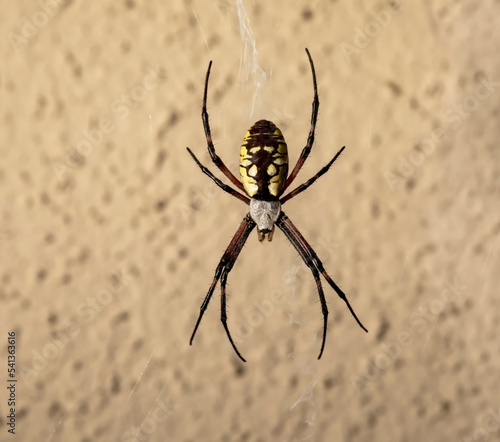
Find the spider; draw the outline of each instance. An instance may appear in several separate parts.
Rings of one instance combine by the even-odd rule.
[[[364,331],[368,331],[359,320],[343,292],[327,273],[319,257],[292,222],[281,209],[282,205],[307,189],[320,177],[325,174],[344,150],[345,146],[314,176],[284,196],[282,196],[292,183],[304,164],[313,146],[319,105],[316,75],[313,61],[308,49],[306,48],[313,79],[314,95],[310,129],[306,144],[294,168],[288,177],[288,162],[287,145],[281,132],[271,121],[260,120],[250,127],[245,136],[240,151],[240,168],[241,181],[235,177],[216,153],[212,139],[207,108],[207,93],[212,61],[210,61],[206,75],[202,111],[202,120],[209,153],[213,162],[221,171],[243,194],[223,182],[213,175],[211,171],[203,165],[188,146],[187,150],[203,173],[213,180],[222,190],[249,205],[249,212],[244,218],[216,268],[214,278],[200,309],[200,313],[190,339],[190,346],[220,278],[221,288],[221,320],[229,340],[235,352],[242,361],[246,362],[234,343],[227,324],[226,301],[226,285],[228,276],[252,230],[257,226],[257,235],[260,242],[266,239],[272,241],[275,225],[282,231],[295,248],[313,275],[317,287],[323,315],[323,332],[321,348],[318,359],[323,355],[326,337],[328,310],[320,278],[320,272],[328,283],[345,303],[357,323]]]

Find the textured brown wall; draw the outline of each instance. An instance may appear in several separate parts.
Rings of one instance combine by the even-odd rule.
[[[144,1],[56,2],[23,0],[2,5],[0,49],[0,285],[1,379],[7,376],[7,331],[17,331],[17,436],[7,434],[7,397],[4,380],[0,386],[0,440],[39,441],[431,441],[500,440],[499,331],[500,166],[499,139],[500,57],[499,2],[409,1],[394,3],[360,1],[245,2],[257,52],[247,34],[241,34],[236,1]],[[315,146],[296,182],[304,182],[346,145],[335,167],[309,190],[287,204],[286,212],[316,249],[330,274],[347,294],[369,333],[360,330],[339,298],[324,285],[331,315],[324,357],[318,361],[322,317],[314,280],[280,231],[272,242],[260,244],[253,233],[229,277],[229,324],[248,363],[238,361],[220,324],[219,290],[215,292],[192,347],[187,343],[218,260],[247,210],[244,205],[214,187],[186,154],[187,145],[220,177],[208,156],[200,116],[204,77],[209,60],[214,60],[208,101],[216,150],[236,174],[240,142],[251,123],[260,118],[272,119],[286,135],[292,164],[298,157],[308,133],[313,87],[304,47],[309,47],[316,65],[321,104]]]

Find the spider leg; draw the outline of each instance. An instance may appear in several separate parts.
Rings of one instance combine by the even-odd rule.
[[[306,52],[308,57],[312,73],[314,90],[314,96],[312,104],[311,124],[306,146],[304,147],[298,160],[294,168],[291,173],[287,179],[283,189],[282,193],[288,188],[299,172],[306,160],[312,148],[314,142],[315,134],[315,129],[317,121],[319,105],[319,100],[318,95],[316,75],[313,61],[308,49],[306,48]]]
[[[346,296],[326,272],[320,259],[299,231],[285,214],[282,211],[276,223],[299,253],[306,264],[311,269],[316,268],[316,273],[320,272],[325,278],[331,287],[335,290],[338,295],[346,304],[353,317],[361,328],[366,332],[368,332],[357,317]],[[325,323],[326,323],[325,309],[328,314],[324,297],[324,296],[317,283],[320,299],[322,306]],[[326,330],[326,324],[324,327],[324,334],[322,347],[318,359],[321,357],[324,345]],[[315,275],[314,270],[312,275]]]
[[[202,111],[202,118],[207,145],[211,158],[213,162],[231,182],[241,190],[244,191],[243,185],[232,173],[225,165],[221,159],[216,153],[215,148],[213,144],[207,109],[207,96],[209,79],[212,63],[212,61],[210,61],[207,72],[205,82],[203,102]]]
[[[187,147],[189,153],[200,168],[204,174],[205,174],[215,182],[221,189],[235,197],[239,199],[249,205],[250,200],[249,198],[241,194],[229,186],[225,184],[220,180],[212,174],[212,172],[201,163],[190,149]]]
[[[328,310],[318,270],[315,266],[313,261],[307,250],[301,242],[296,240],[293,234],[287,229],[285,225],[281,225],[281,215],[277,222],[278,227],[283,231],[285,235],[296,249],[306,265],[310,268],[317,286],[319,296],[323,315],[323,334],[321,347],[318,359],[322,356],[326,340],[327,326]]]
[[[299,186],[282,198],[280,199],[280,203],[283,204],[290,199],[294,197],[305,190],[309,187],[319,178],[324,174],[325,174],[340,155],[345,148],[345,146],[343,146],[330,162],[326,165],[315,175],[307,181]]]
[[[236,346],[229,331],[227,323],[226,300],[226,289],[227,277],[230,270],[225,270],[221,277],[221,322],[222,322],[229,340],[233,348],[240,359],[244,362],[247,362],[242,356]]]
[[[190,345],[192,345],[193,340],[202,318],[208,306],[218,280],[221,279],[221,285],[222,289],[221,298],[224,306],[221,319],[223,323],[230,341],[233,347],[240,358],[245,361],[241,356],[235,346],[224,320],[225,316],[225,286],[227,277],[240,253],[249,235],[256,225],[248,213],[243,220],[226,250],[223,255],[216,269],[213,281],[203,302],[200,308],[200,313],[190,339]]]

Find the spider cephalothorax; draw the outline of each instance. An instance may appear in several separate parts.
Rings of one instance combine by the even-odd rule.
[[[367,331],[356,316],[345,295],[326,272],[320,259],[299,231],[280,208],[284,203],[305,190],[327,171],[343,151],[343,146],[332,160],[310,179],[286,195],[282,196],[295,178],[309,155],[313,144],[319,104],[316,76],[313,62],[308,50],[306,49],[312,73],[314,89],[314,96],[312,107],[311,125],[306,145],[289,177],[287,145],[281,132],[271,121],[259,120],[246,132],[240,151],[240,173],[242,181],[237,179],[216,154],[212,140],[206,104],[209,76],[212,63],[210,61],[206,76],[202,112],[202,119],[209,152],[213,162],[224,174],[244,195],[216,178],[196,157],[188,147],[188,151],[203,172],[211,178],[220,188],[249,205],[249,212],[243,220],[217,267],[213,281],[200,309],[200,313],[190,340],[191,345],[219,278],[221,283],[221,319],[229,340],[238,356],[244,361],[232,338],[227,325],[226,302],[226,289],[227,277],[252,230],[256,227],[259,241],[263,241],[267,234],[268,241],[272,240],[275,224],[280,228],[310,269],[316,282],[324,319],[322,344],[318,358],[323,354],[326,337],[328,310],[320,279],[320,273],[346,304],[352,315],[363,330]]]

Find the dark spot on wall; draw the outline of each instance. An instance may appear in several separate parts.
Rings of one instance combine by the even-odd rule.
[[[159,200],[156,204],[156,210],[159,212],[163,211],[167,204],[167,200],[163,199],[161,200]]]
[[[444,91],[444,87],[442,83],[437,82],[437,83],[434,84],[428,87],[425,92],[428,96],[441,95]]]
[[[419,249],[416,251],[414,260],[417,265],[426,255],[435,253],[436,251],[436,247],[433,243],[428,243],[423,246]]]
[[[457,373],[461,371],[463,369],[464,365],[463,361],[457,361],[452,367],[452,371],[455,373]]]
[[[21,302],[21,306],[24,310],[28,310],[31,306],[31,300],[27,298],[24,298]]]
[[[129,53],[131,49],[131,45],[130,41],[126,40],[123,40],[120,45],[123,52],[125,53]]]
[[[210,47],[212,47],[216,46],[220,43],[221,39],[220,35],[216,33],[214,34],[208,38],[208,43]]]
[[[106,205],[110,205],[112,203],[113,199],[112,194],[109,192],[105,192],[103,195],[102,199],[103,201]]]
[[[119,376],[115,373],[113,376],[111,383],[111,392],[112,394],[116,394],[120,393],[121,389],[121,381]]]
[[[78,371],[79,371],[83,368],[84,364],[81,360],[75,360],[73,364],[73,370],[77,372]]]
[[[418,110],[420,108],[418,100],[414,97],[410,97],[409,104],[410,104],[410,108],[414,110]]]
[[[25,170],[19,172],[19,176],[20,176],[22,181],[26,184],[30,184],[29,185],[33,184],[33,181],[31,180],[31,176],[29,172]]]
[[[310,21],[313,17],[314,16],[313,11],[309,8],[305,7],[302,12],[302,16],[305,22],[306,21]]]
[[[358,439],[357,435],[360,433],[361,429],[359,425],[357,424],[353,424],[349,426],[347,430],[347,436],[351,439]]]
[[[361,405],[364,407],[368,405],[373,401],[373,397],[368,393],[364,392],[361,396],[360,401]]]
[[[406,187],[408,191],[412,191],[415,187],[417,182],[415,178],[411,177],[406,180]]]
[[[156,230],[152,230],[148,232],[147,232],[145,236],[146,240],[149,242],[154,241],[157,236],[157,232]]]
[[[500,222],[496,222],[491,231],[492,235],[496,235],[496,234],[500,233]]]
[[[245,365],[241,362],[239,361],[235,361],[233,364],[236,377],[243,377],[246,373],[246,369]]]
[[[367,421],[368,427],[372,428],[376,426],[377,420],[378,417],[376,413],[372,412],[368,414]]]
[[[37,103],[35,111],[35,117],[37,118],[41,118],[43,117],[43,113],[47,105],[47,100],[45,96],[41,95],[40,95],[37,100]]]
[[[42,204],[43,205],[49,205],[51,201],[49,195],[47,193],[43,192],[40,195],[40,201]]]
[[[161,169],[167,157],[167,153],[165,149],[160,149],[157,154],[156,163],[156,167],[158,170]]]
[[[358,161],[353,164],[352,169],[354,174],[360,173],[362,170],[362,164]]]
[[[330,389],[335,386],[336,383],[334,378],[332,377],[328,377],[324,379],[324,386],[326,389]]]
[[[170,126],[174,126],[179,120],[179,115],[178,113],[174,111],[171,115],[168,122]]]
[[[485,363],[489,362],[490,358],[490,353],[486,350],[482,352],[480,356],[481,362]]]
[[[402,95],[402,88],[396,83],[390,80],[389,79],[386,83],[389,88],[393,94],[394,96],[398,96]]]
[[[175,369],[174,374],[175,379],[180,380],[182,380],[183,379],[182,372],[181,370],[177,369]]]
[[[87,401],[86,400],[82,400],[79,405],[78,410],[81,414],[85,415],[87,414],[89,410],[89,406]]]
[[[50,233],[47,233],[45,237],[45,241],[49,244],[51,244],[55,242],[55,238],[54,234]]]
[[[380,208],[378,202],[375,200],[373,200],[371,205],[371,209],[372,217],[375,219],[379,217],[380,215]]]
[[[49,323],[49,324],[54,325],[58,322],[58,318],[57,314],[53,313],[50,313],[47,319]]]
[[[27,197],[25,201],[26,206],[29,210],[30,209],[33,207],[34,203],[34,201],[32,197]]]
[[[141,271],[139,267],[134,264],[130,264],[127,268],[128,271],[130,275],[131,275],[135,278],[136,278],[140,277],[141,273]]]
[[[106,425],[101,425],[97,427],[96,427],[93,432],[94,440],[95,440],[104,434],[106,433],[107,427]]]
[[[378,341],[382,341],[385,337],[390,329],[390,324],[388,320],[385,316],[382,316],[381,319],[378,330],[377,331],[376,338]]]
[[[44,268],[40,268],[37,274],[37,278],[40,282],[41,281],[45,280],[48,274],[48,271]]]
[[[137,351],[142,348],[144,342],[142,338],[140,338],[135,341],[134,341],[132,345],[132,349],[133,351]]]
[[[73,75],[78,78],[81,77],[82,72],[82,68],[80,64],[78,63],[76,63],[73,67]]]
[[[84,263],[89,258],[90,254],[90,249],[86,247],[83,247],[80,251],[80,252],[77,259],[80,263]]]
[[[29,411],[30,410],[26,407],[23,407],[18,411],[17,416],[19,420],[23,419],[28,415]]]
[[[48,411],[48,415],[50,418],[54,418],[61,417],[63,414],[63,408],[59,401],[53,401],[49,407]]]
[[[157,135],[157,137],[160,141],[166,135],[167,131],[171,129],[179,120],[179,114],[175,111],[173,111],[167,121],[165,121],[159,129]]]
[[[485,249],[484,250],[484,245],[481,243],[477,243],[473,248],[473,250],[476,254],[480,254],[484,253]]]
[[[62,284],[65,285],[69,284],[72,280],[72,275],[69,273],[64,273],[62,277]]]
[[[354,183],[354,187],[355,193],[359,193],[359,194],[363,193],[364,189],[363,183],[361,181],[357,181]]]
[[[92,218],[99,224],[104,224],[105,220],[104,216],[103,216],[97,208],[93,206],[92,205],[89,209],[89,213],[91,217]]]
[[[182,384],[182,388],[183,392],[187,394],[191,392],[191,386],[189,382],[185,380],[183,380]]]
[[[441,402],[441,410],[444,414],[448,414],[450,410],[452,405],[450,401],[446,400],[445,400]]]
[[[131,228],[136,229],[139,227],[140,221],[139,223],[139,218],[136,216],[130,220],[130,224]]]
[[[417,410],[417,416],[422,418],[423,417],[426,415],[426,410],[425,406],[419,406]]]
[[[398,370],[404,366],[404,358],[403,360],[400,356],[399,358],[395,360],[394,365],[395,370]]]
[[[135,8],[136,5],[134,0],[125,0],[125,2],[124,3],[126,8],[131,9]]]
[[[183,247],[184,248],[179,249],[178,255],[180,259],[183,259],[187,257],[188,255],[188,249]]]
[[[129,321],[130,315],[128,311],[124,311],[117,315],[116,315],[114,319],[113,320],[114,325],[117,325],[123,322]]]

